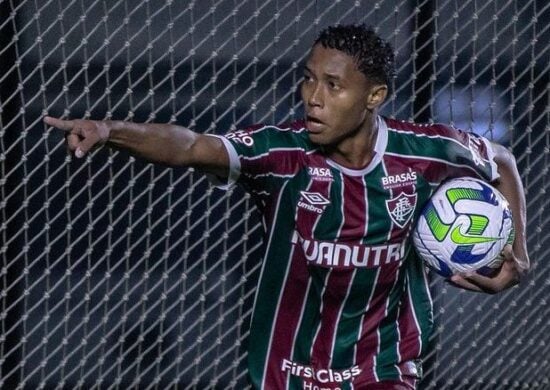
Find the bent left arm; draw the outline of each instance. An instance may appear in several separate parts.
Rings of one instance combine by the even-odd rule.
[[[529,269],[530,265],[526,241],[526,204],[523,185],[516,165],[516,161],[512,153],[502,145],[492,144],[495,155],[494,160],[498,167],[499,179],[491,184],[501,192],[509,203],[514,223],[515,239],[512,248],[508,247],[503,251],[504,261],[498,273],[492,277],[485,277],[478,274],[466,275],[454,275],[451,279],[452,283],[466,289],[494,294],[515,285],[520,282],[521,275]]]

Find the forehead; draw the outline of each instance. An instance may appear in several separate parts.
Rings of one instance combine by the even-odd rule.
[[[349,55],[339,50],[330,48],[324,48],[321,44],[317,44],[312,47],[305,65],[313,72],[320,75],[323,74],[342,78],[364,76],[364,75],[358,68],[355,59]]]

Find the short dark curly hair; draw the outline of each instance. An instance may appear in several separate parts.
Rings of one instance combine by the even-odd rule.
[[[343,52],[355,59],[358,69],[365,74],[368,80],[389,85],[391,80],[395,75],[395,61],[394,52],[392,46],[377,35],[371,27],[367,27],[364,23],[357,25],[337,25],[328,27],[321,31],[313,45],[320,44],[324,47],[338,50]]]

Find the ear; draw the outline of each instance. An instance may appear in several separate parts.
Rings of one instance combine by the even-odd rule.
[[[366,108],[372,111],[380,106],[385,100],[388,92],[388,88],[386,84],[376,84],[371,86],[369,92],[367,96]]]

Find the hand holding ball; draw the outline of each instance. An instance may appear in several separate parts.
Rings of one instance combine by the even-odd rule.
[[[449,277],[457,273],[467,273],[476,272],[487,276],[500,267],[503,260],[501,253],[506,244],[513,242],[514,234],[512,215],[507,201],[500,192],[486,182],[472,178],[458,178],[446,182],[439,187],[424,207],[413,234],[413,242],[418,254],[428,266],[444,277]]]

